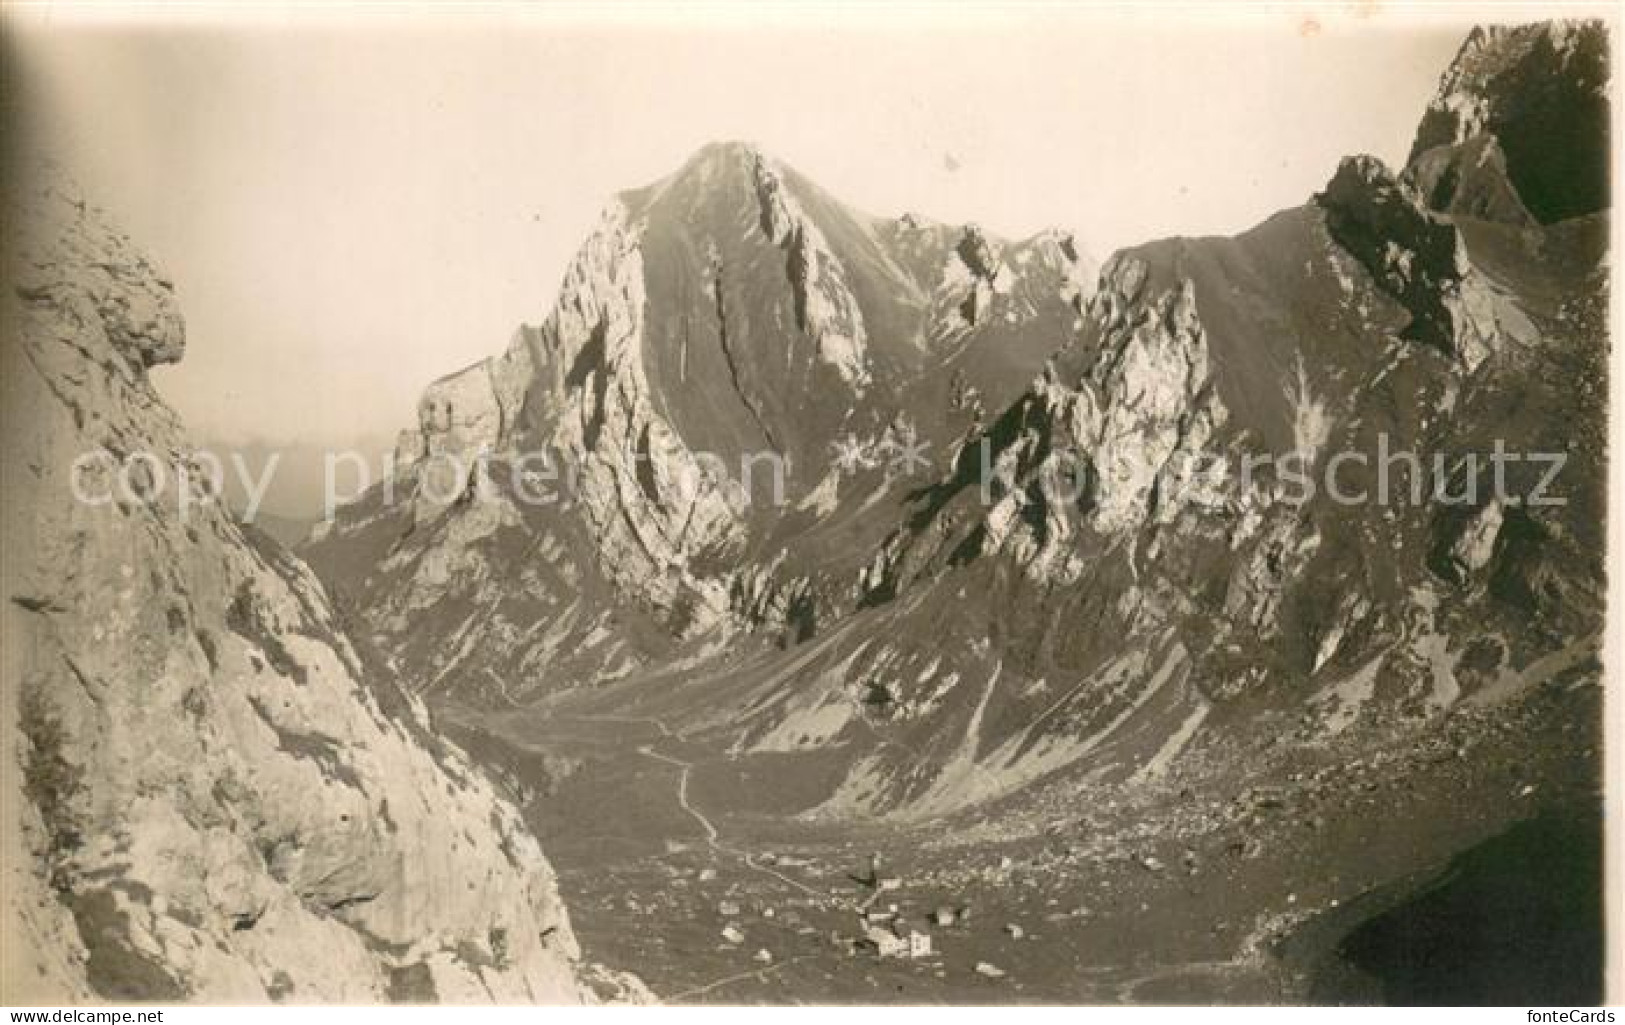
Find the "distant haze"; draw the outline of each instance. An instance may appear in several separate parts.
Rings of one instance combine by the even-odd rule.
[[[1076,229],[1083,247],[1102,259],[1117,247],[1172,233],[1233,233],[1310,196],[1351,151],[1402,160],[1421,110],[1465,33],[1467,13],[1358,15],[1359,5],[1316,13],[1274,11],[1229,24],[1208,17],[1097,12],[1067,18],[1026,9],[949,24],[944,13],[913,8],[813,22],[782,13],[745,31],[671,21],[663,27],[595,24],[556,11],[546,19],[485,9],[474,23],[384,18],[338,22],[310,15],[148,26],[14,10],[8,16],[8,57],[66,169],[161,262],[175,280],[190,329],[185,363],[158,372],[158,385],[197,430],[216,439],[295,439],[307,445],[345,445],[410,424],[418,391],[431,379],[502,348],[517,323],[544,318],[566,264],[611,193],[664,176],[707,140],[750,139],[854,205],[877,214],[917,213],[1017,237],[1050,225]]]

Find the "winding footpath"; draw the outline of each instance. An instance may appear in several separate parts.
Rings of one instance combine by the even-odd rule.
[[[706,834],[708,844],[714,848],[722,849],[719,844],[719,833],[712,822],[689,802],[687,791],[692,768],[692,764],[660,753],[645,745],[638,748],[638,752],[646,756],[680,768],[678,781],[677,800],[680,807],[688,814],[699,822]]]
[[[701,826],[708,846],[715,852],[739,858],[746,866],[810,896],[824,896],[820,892],[768,866],[759,863],[751,853],[723,843],[718,829],[708,817],[691,803],[689,796],[689,784],[694,764],[657,751],[647,744],[637,747],[638,754],[678,768],[676,800],[679,806]],[[748,979],[761,979],[789,965],[812,958],[813,954],[803,954],[784,961],[727,976],[664,998],[674,1002],[693,998]],[[643,724],[652,726],[663,740],[681,739],[663,720],[655,717],[639,717],[604,715],[577,715],[559,717],[581,720]]]
[[[707,843],[713,850],[740,858],[751,869],[772,877],[808,895],[821,896],[820,892],[770,867],[757,862],[751,853],[722,843],[719,832],[711,820],[691,804],[688,797],[688,786],[694,764],[655,751],[645,744],[637,749],[640,754],[679,768],[677,799],[679,806],[700,824],[705,833]]]
[[[768,866],[759,863],[751,853],[722,843],[719,832],[714,823],[691,803],[688,796],[689,781],[694,764],[656,751],[649,745],[642,745],[637,748],[638,753],[678,768],[677,801],[680,807],[701,825],[709,847],[718,852],[739,858],[751,869],[772,877],[808,895],[823,896],[820,892]],[[641,717],[600,714],[577,714],[557,717],[585,721],[643,724],[654,727],[662,740],[682,739],[659,717]]]
[[[701,995],[731,984],[749,979],[760,979],[789,965],[812,958],[814,954],[803,954],[782,962],[777,962],[759,969],[739,973],[721,978],[707,984],[689,989],[673,995],[666,999],[675,1002]]]

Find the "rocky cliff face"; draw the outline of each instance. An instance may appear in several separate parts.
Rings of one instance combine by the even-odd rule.
[[[433,734],[426,712],[385,661],[348,638],[322,587],[302,563],[210,502],[180,424],[151,387],[149,368],[181,358],[183,324],[170,286],[134,245],[70,188],[44,178],[7,195],[5,420],[4,863],[6,1001],[578,1001],[634,984],[583,965],[548,864],[515,809],[456,749]],[[425,408],[426,427],[475,434],[487,428],[477,404]]]

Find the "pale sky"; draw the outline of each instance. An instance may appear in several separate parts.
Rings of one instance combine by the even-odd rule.
[[[200,26],[105,24],[92,29],[29,12],[9,19],[11,56],[32,89],[24,99],[50,125],[52,147],[92,201],[109,209],[173,276],[189,326],[187,358],[154,378],[198,434],[338,444],[411,424],[418,391],[431,379],[503,348],[517,323],[544,318],[566,265],[611,193],[662,177],[708,140],[750,139],[861,209],[892,215],[907,210],[1016,237],[1050,226],[1071,227],[1095,256],[1154,237],[1238,232],[1319,189],[1345,153],[1402,160],[1425,102],[1468,27],[1459,15],[1364,16],[1346,6],[1253,13],[1244,22],[1106,11],[1063,17],[1020,8],[948,25],[944,13],[897,7],[885,16],[793,17],[749,25],[691,22],[594,24],[582,16],[520,17],[496,8],[430,24],[396,15],[342,23],[283,13]]]

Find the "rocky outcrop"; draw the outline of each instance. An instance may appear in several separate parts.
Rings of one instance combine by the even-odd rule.
[[[1092,518],[1098,530],[1109,533],[1140,523],[1153,500],[1153,487],[1183,483],[1172,478],[1186,472],[1181,459],[1194,459],[1228,413],[1210,385],[1210,358],[1191,280],[1155,282],[1148,279],[1146,268],[1129,256],[1108,262],[1089,313],[1102,327],[1100,349],[1080,391],[1079,410],[1072,429],[1073,440],[1089,457],[1095,481]],[[1182,487],[1163,486],[1164,501],[1189,493]]]
[[[1490,562],[1505,519],[1504,507],[1500,499],[1494,499],[1485,505],[1467,520],[1461,532],[1451,544],[1449,553],[1451,566],[1464,578],[1480,571]]]
[[[1405,170],[1404,178],[1420,195],[1427,208],[1455,217],[1467,217],[1525,228],[1536,223],[1511,183],[1504,155],[1494,135],[1482,135],[1461,145],[1435,148],[1419,155]]]
[[[1504,154],[1508,178],[1532,216],[1543,225],[1605,209],[1609,202],[1608,156],[1610,124],[1607,26],[1602,21],[1592,20],[1474,28],[1443,77],[1419,125],[1408,163],[1416,163],[1434,149],[1459,146],[1486,135],[1496,137]]]
[[[48,259],[28,250],[18,254],[13,288],[19,298],[29,302],[70,304],[79,315],[97,317],[108,342],[141,369],[180,361],[185,349],[184,321],[174,302],[171,281],[126,239],[111,232],[79,232],[66,235],[57,242],[62,251]],[[83,214],[86,201],[65,187],[54,195],[55,206],[67,205]]]
[[[1136,532],[1154,521],[1170,522],[1188,502],[1221,506],[1226,500],[1215,479],[1201,479],[1194,468],[1228,413],[1212,385],[1208,349],[1190,279],[1153,278],[1146,261],[1128,253],[1115,256],[1104,268],[1086,313],[1094,339],[1078,377],[1069,384],[1053,366],[1033,387],[1023,404],[992,426],[961,455],[961,476],[975,481],[990,504],[976,542],[979,553],[1007,553],[1036,578],[1057,583],[1075,580],[1087,564],[1077,551],[1081,531],[1106,537]]]
[[[854,297],[843,266],[818,227],[783,184],[780,173],[766,156],[754,152],[750,158],[760,210],[760,226],[769,239],[786,250],[788,279],[794,293],[797,325],[815,340],[820,358],[838,373],[849,386],[861,389],[870,379],[867,336],[860,307]]]
[[[506,351],[431,383],[419,399],[417,428],[401,431],[394,453],[394,472],[408,478],[412,495],[412,516],[415,526],[428,522],[465,494],[481,463],[507,443],[518,425],[533,372],[531,353],[532,331],[521,326]]]
[[[148,367],[182,352],[181,319],[170,287],[128,240],[67,187],[50,183],[7,198],[7,223],[19,230],[7,259],[6,317],[6,514],[4,686],[6,992],[8,1001],[577,1001],[594,998],[548,864],[517,811],[454,747],[432,734],[427,714],[383,661],[347,637],[320,583],[298,560],[209,501],[180,426],[148,381]]]
[[[999,268],[999,259],[988,239],[977,225],[967,225],[958,244],[955,248],[956,253],[972,274],[981,279],[990,281],[997,275]]]
[[[1411,313],[1411,323],[1405,328],[1406,336],[1450,353],[1455,353],[1455,329],[1445,301],[1469,268],[1457,232],[1450,223],[1433,215],[1410,190],[1379,161],[1370,157],[1346,158],[1317,201],[1327,210],[1327,227],[1333,238],[1359,260],[1380,287]]]
[[[967,325],[974,326],[989,314],[998,280],[1000,263],[991,243],[976,225],[967,225],[955,250],[955,254],[968,276],[965,298],[959,300],[958,309]]]
[[[646,307],[638,228],[624,208],[611,212],[570,268],[553,317],[541,329],[543,350],[555,375],[533,391],[538,405],[561,411],[550,432],[531,434],[531,440],[560,453],[575,472],[576,501],[601,543],[600,563],[614,584],[674,618],[680,632],[702,631],[716,624],[727,611],[726,585],[686,570],[689,562],[704,553],[733,545],[741,499],[703,465],[655,406],[656,393],[647,376],[643,353]]]
[[[1429,209],[1422,197],[1373,157],[1345,158],[1325,190],[1315,199],[1325,210],[1329,234],[1364,266],[1380,289],[1405,308],[1410,318],[1401,335],[1456,357],[1469,373],[1506,342],[1506,335],[1523,335],[1524,318],[1501,300],[1500,293],[1472,262],[1458,226]]]

